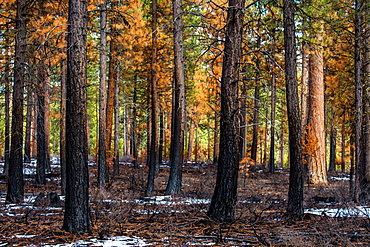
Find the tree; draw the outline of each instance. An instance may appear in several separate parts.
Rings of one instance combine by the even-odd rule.
[[[324,71],[323,50],[321,42],[322,42],[322,25],[319,23],[319,30],[316,31],[312,40],[314,40],[311,44],[311,52],[309,56],[308,91],[308,115],[306,132],[305,154],[307,155],[308,169],[308,178],[310,183],[317,184],[327,184],[326,167],[326,162],[325,123],[324,100]]]
[[[17,34],[16,32],[15,49],[14,72],[13,101],[12,103],[13,107],[12,114],[11,139],[11,144],[9,161],[8,182],[7,196],[6,200],[10,202],[19,202],[23,201],[24,191],[23,168],[23,158],[22,154],[23,144],[23,126],[24,86],[24,75],[27,35],[26,29],[27,11],[27,0],[18,0],[17,3],[16,26]]]
[[[173,0],[173,10],[174,32],[174,82],[172,108],[171,144],[170,153],[170,175],[166,190],[166,194],[174,195],[181,193],[182,173],[181,168],[183,164],[184,135],[185,121],[185,89],[184,66],[183,27],[182,15],[183,13],[181,2],[181,0]]]
[[[238,120],[238,116],[237,112],[239,107],[238,100],[238,91],[239,71],[242,42],[243,14],[245,1],[241,0],[229,0],[229,4],[227,14],[226,34],[224,48],[224,53],[222,69],[221,88],[221,108],[220,131],[220,146],[218,162],[218,168],[215,188],[210,207],[207,214],[210,218],[218,222],[230,222],[234,221],[234,213],[237,196],[237,185],[239,164],[238,135],[238,130],[237,126]]]
[[[151,115],[149,148],[148,161],[149,170],[148,177],[148,181],[146,191],[148,195],[152,194],[154,189],[154,179],[158,164],[158,108],[158,93],[157,84],[158,78],[157,71],[158,67],[157,62],[157,0],[152,0],[152,6],[151,4],[152,12],[152,17],[151,26],[152,34],[151,53],[151,57],[150,90],[151,96],[150,100],[151,104]]]
[[[73,233],[79,233],[88,232],[90,228],[89,193],[88,191],[89,185],[88,160],[87,129],[86,94],[86,66],[87,62],[86,58],[87,38],[86,30],[87,28],[87,2],[83,0],[70,0],[68,14],[67,59],[67,81],[66,130],[66,141],[68,144],[66,147],[66,182],[66,191],[65,208],[63,229]]]
[[[107,146],[106,138],[107,126],[107,113],[106,109],[107,101],[106,96],[107,92],[106,79],[106,70],[107,36],[107,22],[106,11],[107,5],[106,0],[104,0],[100,7],[100,72],[99,76],[100,84],[99,90],[100,96],[99,104],[100,102],[99,111],[99,143],[98,173],[98,183],[100,187],[104,187],[106,182],[108,182],[107,163],[107,154],[106,150]]]
[[[61,114],[60,123],[60,152],[61,174],[61,194],[65,196],[66,190],[66,161],[67,163],[66,156],[66,96],[66,88],[67,72],[66,59],[62,57],[61,64],[61,91],[60,116]]]
[[[288,200],[287,215],[293,218],[301,218],[303,214],[303,191],[304,185],[303,176],[302,153],[302,136],[301,121],[299,113],[298,88],[296,70],[296,50],[294,12],[294,0],[284,0],[283,8],[284,28],[285,67],[286,79],[286,88],[287,110],[289,129],[289,144],[290,166],[289,185]]]
[[[46,110],[47,86],[47,81],[49,76],[47,66],[43,61],[38,62],[37,71],[37,83],[38,87],[37,96],[38,105],[37,112],[37,172],[36,183],[41,184],[46,184],[46,168],[48,167],[49,157],[47,154],[48,150],[47,146],[48,144],[46,136],[45,124],[46,114]]]

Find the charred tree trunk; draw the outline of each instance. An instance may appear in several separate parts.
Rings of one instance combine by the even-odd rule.
[[[67,114],[66,123],[66,140],[68,144],[66,148],[66,156],[67,180],[64,219],[63,229],[69,232],[76,233],[82,233],[90,231],[89,187],[88,158],[87,125],[87,114],[86,103],[87,97],[86,93],[87,79],[87,60],[86,56],[87,44],[87,2],[83,0],[69,0],[68,30],[67,43],[68,47],[67,52],[67,101],[66,110]]]
[[[290,168],[289,185],[288,200],[287,215],[290,217],[300,219],[303,215],[303,191],[304,187],[302,157],[302,136],[301,119],[299,113],[299,109],[298,90],[296,70],[296,48],[295,33],[294,10],[294,0],[284,0],[283,10],[284,28],[285,65],[286,79],[286,88],[287,110],[289,129],[289,152]]]
[[[146,194],[151,195],[154,190],[154,186],[156,170],[158,166],[158,111],[159,107],[158,107],[157,76],[157,31],[157,0],[152,0],[152,40],[151,63],[151,78],[150,82],[151,102],[151,130],[148,159],[149,172],[148,175],[148,181],[146,190]]]
[[[166,190],[166,194],[173,195],[181,193],[183,156],[184,144],[185,112],[185,88],[184,69],[183,28],[182,15],[183,13],[181,0],[173,0],[173,9],[174,31],[174,81],[172,115],[171,138],[170,161],[170,175]]]
[[[119,100],[119,86],[117,82],[115,85],[114,110],[114,155],[113,174],[114,176],[118,176],[120,172],[119,169],[119,109],[120,105]],[[117,63],[116,74],[117,72],[117,77],[116,81],[118,82],[119,80],[119,66]]]
[[[363,115],[364,111],[363,106],[363,86],[362,69],[363,63],[361,51],[363,44],[362,36],[363,34],[362,28],[363,24],[362,20],[363,16],[363,0],[357,0],[355,4],[355,47],[355,80],[356,84],[355,89],[355,108],[356,112],[355,133],[355,148],[356,160],[355,158],[356,166],[356,184],[354,192],[354,197],[355,201],[360,202],[367,202],[367,197],[365,192],[366,190],[366,167],[363,150]]]
[[[332,122],[332,124],[330,132],[330,147],[329,164],[329,171],[334,171],[336,170],[336,166],[335,162],[336,158],[336,140],[337,132],[336,128]]]
[[[187,161],[192,161],[192,157],[193,151],[192,153],[193,148],[194,138],[194,121],[190,118],[189,117],[190,123],[189,121],[190,128],[189,126],[189,131],[188,148],[187,157]]]
[[[6,200],[10,202],[19,202],[23,201],[24,191],[23,168],[23,157],[22,153],[23,147],[23,117],[24,95],[24,74],[27,40],[26,30],[27,0],[18,0],[17,3],[16,26],[15,48],[14,71],[13,102],[11,134],[11,144],[9,161],[8,184]]]
[[[229,4],[227,17],[226,36],[222,69],[221,88],[221,103],[220,148],[220,153],[219,157],[216,184],[210,207],[207,213],[210,218],[218,222],[234,222],[234,214],[237,197],[237,185],[239,165],[238,134],[238,112],[239,108],[238,99],[238,93],[239,71],[242,46],[243,10],[245,1],[241,0],[229,0]]]
[[[108,181],[107,162],[107,149],[106,151],[107,143],[107,134],[106,136],[107,128],[107,121],[106,123],[107,115],[106,111],[107,105],[107,101],[106,96],[107,92],[106,77],[106,64],[107,34],[107,29],[106,10],[107,4],[105,0],[100,6],[100,73],[99,77],[100,81],[100,85],[99,112],[99,133],[98,156],[98,185],[103,188]]]
[[[139,168],[138,167],[138,163],[137,144],[137,120],[137,112],[136,108],[137,100],[137,90],[136,81],[138,80],[135,80],[134,84],[133,103],[132,116],[131,143],[131,147],[133,159],[133,164],[135,169]]]
[[[8,173],[9,166],[10,146],[10,100],[11,96],[10,87],[10,74],[9,61],[8,61],[5,66],[5,73],[4,77],[5,83],[5,131],[4,156],[4,166],[3,173],[7,175]],[[7,56],[8,54],[8,49],[6,52]]]
[[[276,105],[276,84],[275,63],[275,36],[273,35],[272,48],[272,54],[271,55],[273,60],[271,63],[271,115],[271,127],[270,132],[271,130],[271,135],[270,139],[271,139],[270,147],[269,168],[269,172],[274,173],[275,171],[275,125]],[[275,30],[273,30],[273,34],[275,35]]]
[[[47,65],[41,61],[40,61],[37,68],[37,86],[38,84],[37,93],[37,153],[37,167],[36,171],[37,171],[36,183],[46,185],[46,170],[48,166],[49,158],[47,154],[48,152],[48,141],[46,135],[46,112],[47,82],[48,72],[46,67]]]
[[[61,60],[61,107],[60,112],[61,116],[60,123],[60,152],[61,174],[61,191],[62,195],[65,195],[66,191],[66,137],[66,90],[67,70],[66,59]]]
[[[33,77],[30,81],[26,86],[27,90],[27,98],[26,102],[27,106],[26,115],[25,138],[24,151],[24,162],[27,163],[31,162],[31,159],[34,154],[32,151],[32,149],[36,142],[35,134],[36,130],[34,128],[36,122],[35,117],[36,109],[35,111],[36,105],[36,96],[34,82],[33,80],[35,76],[34,74]],[[37,72],[32,71],[35,73]]]

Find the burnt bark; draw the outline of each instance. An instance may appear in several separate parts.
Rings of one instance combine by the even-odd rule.
[[[47,83],[48,72],[46,67],[47,65],[40,61],[38,65],[37,72],[38,76],[37,83],[38,87],[37,94],[37,151],[37,165],[36,174],[37,172],[36,181],[37,184],[46,184],[46,170],[48,166],[49,159],[48,152],[48,142],[46,134],[46,111]]]
[[[86,57],[87,39],[86,28],[87,30],[87,2],[83,0],[69,0],[68,30],[67,43],[68,47],[67,52],[67,100],[66,111],[67,115],[66,120],[66,140],[68,144],[66,147],[66,161],[67,177],[65,207],[63,229],[69,232],[76,233],[82,233],[90,231],[90,221],[89,198],[88,149],[87,136],[86,87],[86,67],[87,61]]]
[[[173,9],[174,31],[174,80],[173,97],[172,116],[171,137],[170,160],[170,175],[165,193],[172,195],[178,194],[181,192],[182,178],[183,153],[184,147],[185,110],[185,90],[184,67],[183,31],[183,27],[182,16],[183,12],[181,2],[181,0],[173,0]]]
[[[60,152],[61,174],[61,191],[62,195],[65,195],[66,191],[66,96],[66,87],[67,73],[66,59],[61,60],[61,105],[60,112],[61,116],[60,123]]]
[[[149,146],[148,163],[149,169],[147,186],[146,190],[146,194],[151,195],[154,190],[154,182],[155,178],[156,170],[158,166],[158,108],[158,100],[157,83],[158,79],[157,72],[157,19],[157,0],[152,0],[152,20],[151,25],[152,31],[151,70],[150,79],[151,113],[151,121],[150,125],[151,131]]]
[[[24,74],[27,40],[26,26],[27,4],[26,0],[18,0],[17,3],[16,26],[17,33],[15,39],[14,79],[13,94],[13,99],[12,103],[13,107],[12,112],[11,141],[9,163],[8,180],[8,184],[6,200],[10,202],[19,202],[23,201],[24,191],[23,168],[23,157],[22,153],[23,147],[23,121],[24,91]]]
[[[242,44],[243,12],[245,1],[241,0],[229,0],[229,4],[227,16],[226,37],[224,49],[224,55],[222,68],[221,89],[221,108],[220,131],[220,145],[217,176],[215,190],[212,199],[210,207],[207,214],[210,218],[218,222],[230,222],[234,221],[234,214],[237,197],[237,185],[239,165],[238,124],[238,112],[239,108],[238,97],[238,92],[239,72]]]
[[[289,132],[289,150],[290,164],[289,185],[288,200],[287,215],[290,217],[300,219],[303,214],[303,191],[304,187],[302,157],[302,137],[301,120],[299,112],[298,87],[296,69],[296,48],[295,33],[294,10],[294,0],[284,0],[283,10],[284,28],[285,67],[286,77],[286,87],[287,109]]]
[[[107,18],[106,9],[107,5],[105,0],[100,6],[100,72],[99,77],[100,83],[100,87],[99,94],[100,92],[99,103],[99,132],[98,155],[98,185],[103,188],[108,181],[107,162],[107,133],[107,121],[106,123],[107,115],[107,101],[106,96],[107,92],[106,77],[106,68],[107,60],[106,62],[107,54],[106,56],[107,42]]]

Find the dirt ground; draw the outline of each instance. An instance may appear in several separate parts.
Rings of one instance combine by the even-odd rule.
[[[68,243],[81,239],[99,238],[103,239],[113,236],[134,236],[143,240],[151,246],[188,246],[193,245],[202,246],[206,245],[219,246],[370,246],[370,217],[330,217],[305,214],[303,221],[292,221],[283,216],[287,205],[288,171],[280,169],[272,175],[261,167],[255,166],[240,171],[236,220],[233,224],[219,224],[208,219],[206,214],[215,183],[216,169],[213,165],[189,164],[183,168],[183,191],[181,195],[170,197],[145,197],[144,190],[146,184],[147,168],[135,169],[128,165],[121,165],[120,177],[112,178],[106,191],[99,191],[96,186],[96,166],[91,166],[90,200],[91,204],[91,233],[80,235],[72,235],[62,230],[63,216],[63,206],[52,204],[47,194],[55,192],[60,195],[59,178],[55,177],[50,178],[45,186],[36,185],[32,175],[26,177],[25,202],[19,205],[5,203],[6,185],[6,178],[0,177],[0,246],[41,246]],[[305,208],[336,208],[353,206],[349,196],[349,181],[338,179],[346,174],[330,174],[329,185],[325,187],[305,186]],[[156,196],[163,196],[169,172],[169,167],[162,167],[156,179]],[[35,200],[41,191],[45,196],[40,200]]]

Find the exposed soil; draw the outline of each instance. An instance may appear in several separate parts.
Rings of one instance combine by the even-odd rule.
[[[292,221],[283,216],[287,205],[288,175],[287,170],[279,170],[273,174],[267,172],[260,167],[254,166],[240,172],[238,199],[235,222],[231,224],[219,224],[208,219],[206,214],[209,204],[202,201],[184,203],[184,198],[203,199],[211,199],[215,181],[216,170],[213,165],[192,165],[184,166],[183,179],[183,192],[180,196],[160,198],[163,201],[152,202],[156,199],[144,197],[147,173],[147,168],[135,169],[128,165],[121,165],[121,176],[113,179],[105,191],[99,191],[96,186],[95,166],[91,166],[91,233],[82,235],[72,235],[62,230],[63,216],[63,208],[57,203],[51,207],[48,193],[56,192],[60,195],[59,179],[55,177],[49,178],[46,186],[35,185],[32,176],[26,179],[26,201],[17,207],[16,205],[5,202],[6,180],[4,176],[0,178],[1,201],[0,206],[0,246],[37,246],[68,243],[81,239],[98,238],[106,238],[112,236],[137,236],[153,246],[187,246],[191,245],[244,246],[370,246],[370,217],[347,217],[337,218],[305,214],[303,221]],[[305,208],[342,207],[354,206],[349,197],[349,181],[343,180],[329,179],[330,183],[327,187],[305,186]],[[156,195],[163,195],[170,168],[163,167],[156,180]],[[45,195],[35,202],[35,198],[41,191]],[[338,176],[341,174],[331,174],[331,176]]]

